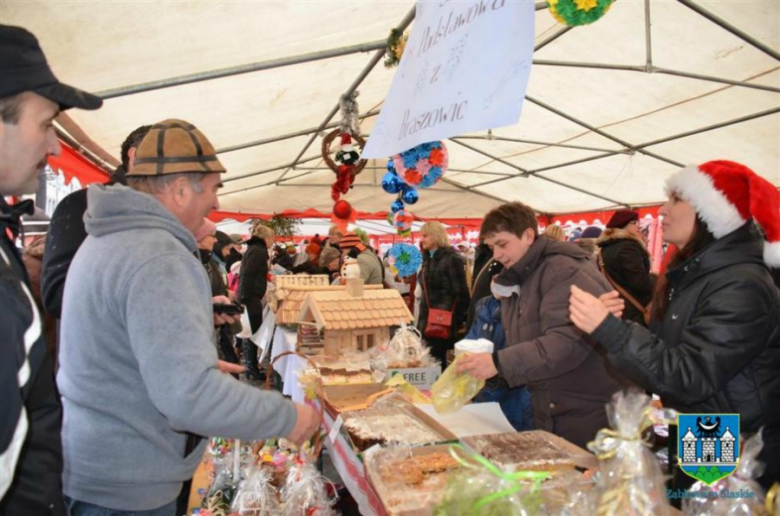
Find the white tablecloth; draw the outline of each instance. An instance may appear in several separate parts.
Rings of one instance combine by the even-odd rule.
[[[294,402],[301,403],[305,402],[305,394],[298,381],[298,376],[301,371],[306,368],[307,364],[306,360],[299,356],[295,355],[289,355],[284,357],[279,358],[274,365],[274,369],[278,372],[282,379],[283,383],[283,394],[290,397]],[[297,333],[277,326],[273,334],[273,344],[270,357],[272,361],[281,354],[288,351],[295,351],[297,347]]]

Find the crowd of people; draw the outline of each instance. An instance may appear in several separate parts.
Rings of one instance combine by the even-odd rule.
[[[23,29],[0,25],[0,372],[0,515],[180,514],[209,435],[251,440],[283,436],[302,443],[321,425],[314,409],[236,379],[239,374],[261,379],[256,345],[236,337],[243,329],[238,317],[214,308],[232,304],[244,305],[253,334],[261,327],[270,273],[327,274],[336,283],[344,262],[356,263],[365,285],[393,284],[380,254],[356,233],[334,226],[324,240],[317,236],[297,247],[277,244],[273,230],[261,223],[253,224],[248,238],[221,232],[206,216],[219,207],[217,194],[225,170],[208,138],[191,123],[173,118],[135,129],[121,146],[121,165],[108,182],[66,196],[54,213],[42,256],[38,303],[17,245],[21,215],[31,211],[30,201],[8,204],[4,198],[34,193],[47,158],[61,152],[52,121],[62,109],[100,109],[101,99],[56,81],[34,36]],[[660,211],[671,258],[658,275],[651,273],[651,260],[634,210],[617,210],[603,229],[587,228],[569,241],[558,225],[541,232],[533,208],[513,201],[486,213],[473,258],[451,245],[444,225],[431,221],[420,228],[421,271],[407,281],[417,327],[434,356],[446,367],[455,342],[463,338],[486,338],[495,344],[493,353],[474,353],[459,360],[458,369],[488,382],[475,401],[497,401],[516,430],[545,429],[583,447],[608,423],[605,406],[616,392],[633,386],[659,395],[664,405],[684,413],[740,413],[742,438],[763,432],[764,486],[780,480],[780,296],[771,271],[780,266],[780,197],[775,187],[748,168],[730,161],[716,161],[678,171],[666,181],[669,199]],[[57,347],[46,351],[43,318],[58,321]]]

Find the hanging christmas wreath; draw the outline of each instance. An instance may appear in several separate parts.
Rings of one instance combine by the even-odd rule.
[[[388,164],[389,173],[395,173],[403,182],[412,187],[427,188],[431,187],[439,181],[446,171],[448,166],[448,152],[442,141],[437,141],[422,144],[394,156],[390,160]]]
[[[548,8],[553,17],[559,22],[568,26],[577,26],[591,24],[603,16],[609,9],[615,0],[548,0]]]
[[[417,273],[420,269],[422,262],[422,255],[419,249],[414,245],[403,243],[396,243],[389,251],[388,260],[391,270],[401,277],[408,277]]]
[[[336,173],[336,180],[332,185],[332,197],[334,201],[338,201],[341,194],[346,194],[352,186],[355,178],[366,166],[367,160],[360,159],[360,152],[354,148],[356,143],[361,152],[366,142],[361,136],[337,129],[327,135],[322,141],[322,157],[328,167]],[[340,149],[332,149],[333,142],[339,137]],[[331,155],[335,155],[335,159]]]

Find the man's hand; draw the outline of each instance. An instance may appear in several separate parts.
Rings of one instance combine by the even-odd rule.
[[[234,315],[220,314],[214,313],[214,326],[219,326],[225,324],[232,324],[240,320],[240,315]],[[215,296],[211,299],[213,304],[230,304],[233,302],[226,296]]]
[[[456,371],[458,373],[467,373],[478,379],[485,380],[497,376],[498,372],[493,361],[492,353],[476,353],[474,354],[466,355],[460,358],[458,364]]]
[[[310,406],[301,404],[295,404],[297,412],[297,416],[295,426],[287,438],[297,445],[301,445],[305,441],[311,438],[318,429],[322,421],[319,413]]]
[[[592,333],[607,317],[610,312],[602,302],[597,298],[573,285],[571,286],[570,306],[570,318],[577,328],[588,334]]]
[[[245,372],[245,367],[241,365],[228,362],[222,360],[218,360],[217,368],[221,372],[227,374],[240,374]]]
[[[623,314],[625,306],[625,301],[621,298],[619,293],[615,290],[610,291],[610,292],[603,294],[598,298],[611,313],[617,318],[621,318]]]

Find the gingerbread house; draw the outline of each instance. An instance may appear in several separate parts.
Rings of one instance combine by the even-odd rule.
[[[345,289],[308,292],[296,321],[301,325],[316,330],[321,335],[324,355],[336,357],[347,351],[364,351],[389,339],[391,327],[413,322],[413,317],[398,291],[394,289],[384,289],[374,290],[363,287],[360,279],[351,284]]]
[[[276,313],[276,320],[277,324],[286,326],[297,325],[297,320],[304,302],[309,293],[323,291],[345,291],[347,286],[341,285],[334,285],[332,286],[290,286],[285,288],[286,293],[284,299]],[[375,290],[382,289],[383,285],[366,285],[363,289]]]

